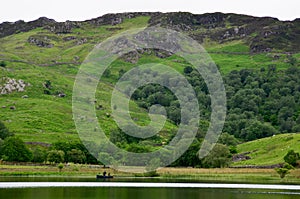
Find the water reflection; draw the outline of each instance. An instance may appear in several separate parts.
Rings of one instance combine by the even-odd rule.
[[[68,177],[1,177],[0,180],[0,194],[1,198],[26,199],[40,198],[45,199],[54,199],[65,198],[80,199],[84,198],[119,199],[136,199],[168,198],[181,199],[198,198],[213,199],[217,198],[228,199],[263,199],[267,198],[278,199],[296,199],[300,198],[300,186],[272,185],[238,184],[223,184],[187,183],[179,182],[174,179],[161,179],[145,178],[141,179],[131,178],[124,178],[102,181],[98,181],[94,178],[90,178],[84,177],[80,178],[76,177],[72,178]],[[10,185],[14,185],[16,188],[3,188]],[[15,184],[10,184],[9,182],[22,182]],[[25,185],[29,186],[25,188],[17,188]],[[42,184],[47,187],[38,186]]]

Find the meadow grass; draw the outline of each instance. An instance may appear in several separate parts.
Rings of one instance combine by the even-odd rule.
[[[0,61],[5,60],[8,65],[4,68],[0,68],[0,78],[5,77],[9,77],[17,79],[22,79],[31,86],[27,87],[25,92],[21,93],[12,93],[8,95],[1,95],[0,100],[0,118],[10,130],[27,142],[39,142],[52,143],[58,141],[79,140],[72,116],[72,94],[74,81],[81,63],[91,51],[98,43],[110,37],[126,30],[147,27],[150,17],[146,16],[142,16],[130,19],[125,19],[122,24],[114,25],[94,26],[87,23],[83,23],[82,27],[73,29],[72,33],[64,34],[55,34],[46,29],[39,28],[26,32],[22,32],[2,38],[0,38]],[[286,55],[281,54],[279,59],[273,61],[273,53],[249,54],[249,47],[244,40],[226,42],[221,44],[216,42],[206,41],[203,45],[216,63],[220,68],[222,74],[226,74],[233,70],[241,70],[247,68],[258,70],[263,67],[266,68],[271,64],[276,65],[277,69],[284,69],[289,66]],[[171,67],[183,74],[184,67],[191,65],[185,62],[182,58],[175,55],[161,59],[153,55],[142,55],[136,64],[128,63],[121,59],[116,60],[111,67],[111,76],[107,78],[103,78],[100,83],[96,94],[98,106],[100,103],[104,107],[96,112],[101,127],[102,127],[108,135],[112,129],[116,129],[117,126],[112,117],[107,117],[107,113],[111,114],[110,102],[113,85],[117,82],[120,69],[128,71],[132,68],[138,65],[153,63],[161,63]],[[146,110],[139,108],[135,102],[131,100],[130,105],[131,116],[139,119],[136,123],[146,126],[149,122],[149,117]],[[42,48],[28,42],[28,37],[47,37],[54,46],[51,48]],[[176,127],[172,122],[168,121],[161,133],[161,140],[167,141],[171,136]],[[51,95],[44,94],[44,84],[46,80],[51,80],[52,84]],[[57,97],[57,92],[64,92],[67,97],[61,98]],[[75,37],[75,40],[66,41],[64,37]],[[10,110],[9,106],[15,106],[17,110]],[[236,164],[243,164],[254,163],[250,161]],[[86,42],[80,43],[76,43],[85,38]],[[238,150],[242,152],[247,150],[240,147]],[[24,94],[29,96],[25,99],[21,98]],[[267,162],[263,159],[259,159],[263,164]],[[281,161],[279,158],[270,163]],[[256,161],[254,152],[252,161]],[[294,56],[299,59],[300,53]],[[283,153],[278,154],[281,159]],[[199,29],[200,32],[207,30]],[[24,63],[16,62],[23,61]]]
[[[274,136],[253,141],[244,143],[237,146],[238,153],[250,153],[246,155],[251,157],[251,159],[237,162],[233,163],[233,166],[242,165],[271,165],[285,162],[284,161],[284,157],[290,149],[300,153],[300,144],[299,146],[300,138],[300,134],[293,133],[291,134],[283,134]]]

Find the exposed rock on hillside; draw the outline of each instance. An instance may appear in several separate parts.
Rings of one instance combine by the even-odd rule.
[[[237,162],[251,159],[251,157],[247,155],[251,153],[249,152],[245,152],[247,153],[237,154],[232,157],[233,162]]]
[[[24,92],[26,87],[30,85],[31,84],[27,84],[22,80],[21,79],[19,80],[8,78],[2,78],[2,81],[5,82],[3,85],[0,85],[0,94],[8,94],[14,92]]]
[[[97,27],[105,25],[112,26],[123,23],[124,20],[142,16],[146,16],[150,17],[149,26],[159,26],[172,29],[186,33],[196,40],[201,43],[207,40],[209,41],[221,43],[234,40],[240,40],[249,45],[250,53],[255,53],[275,51],[295,52],[300,50],[300,18],[293,21],[279,21],[278,19],[269,17],[257,17],[235,14],[214,13],[200,14],[193,14],[185,12],[172,13],[146,12],[139,12],[135,13],[129,13],[107,14],[97,18],[81,22],[68,21],[64,22],[59,22],[43,17],[31,22],[18,21],[13,23],[7,22],[0,24],[0,38],[21,32],[26,32],[38,28],[44,28],[55,34],[71,34],[74,28],[83,28],[87,25],[91,25]],[[51,47],[52,45],[49,41],[38,38],[29,38],[29,42],[41,47]],[[67,36],[62,39],[65,41],[77,40],[75,44],[80,45],[90,41],[80,39],[78,40],[77,36]],[[110,31],[121,29],[120,27],[108,27],[107,30]]]
[[[156,56],[156,57],[163,58],[169,57],[174,54],[171,52],[166,51],[161,49],[139,49],[135,51],[132,51],[126,54],[121,57],[124,61],[135,64],[137,63],[142,54],[146,54],[148,55],[152,54]]]
[[[52,32],[56,34],[66,34],[71,33],[73,28],[80,28],[80,22],[76,22],[66,21],[68,22],[55,23],[47,26],[46,29],[48,29]]]
[[[39,47],[50,48],[52,48],[54,46],[51,42],[50,44],[51,40],[46,36],[32,36],[28,38],[28,42],[35,45]]]
[[[181,31],[188,31],[198,29],[196,28],[201,27],[209,29],[219,27],[225,27],[225,24],[226,14],[221,13],[217,13],[198,15],[193,14],[185,12],[181,12],[177,13],[176,12],[172,13],[160,13],[152,17],[149,23],[153,26],[154,25],[159,25],[165,27],[170,28]]]
[[[23,32],[27,32],[34,29],[41,27],[46,27],[44,26],[50,25],[56,23],[56,21],[52,19],[49,19],[45,17],[42,17],[38,19],[30,22],[25,22],[21,20],[16,22],[5,22],[1,24],[0,25],[0,38],[3,37],[11,35],[16,33]]]
[[[134,18],[140,16],[153,16],[158,14],[159,13],[145,12],[138,12],[134,13],[126,13],[108,14],[104,15],[100,17],[85,21],[87,22],[94,25],[98,26],[105,25],[116,25],[122,23],[127,17],[127,19]]]

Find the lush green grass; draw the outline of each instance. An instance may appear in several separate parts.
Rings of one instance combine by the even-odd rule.
[[[266,68],[271,65],[275,65],[278,70],[282,70],[287,68],[290,66],[286,61],[286,55],[282,55],[282,56],[283,57],[278,60],[273,60],[272,58],[272,54],[263,53],[259,54],[240,54],[224,53],[213,52],[209,53],[215,63],[219,66],[222,73],[226,74],[233,70],[252,69],[257,69]]]
[[[234,163],[233,166],[240,165],[271,165],[285,162],[284,161],[283,158],[289,150],[295,150],[296,152],[300,152],[300,134],[283,134],[270,137],[244,143],[237,146],[238,153],[251,152],[247,155],[251,157],[251,159]]]
[[[237,40],[239,41],[236,41],[220,44],[215,43],[210,45],[204,44],[204,46],[208,52],[216,52],[233,53],[246,53],[246,54],[250,52],[250,49],[248,45],[244,44],[242,40]]]
[[[7,64],[7,68],[0,68],[0,77],[9,77],[17,79],[22,79],[26,82],[31,84],[24,93],[15,93],[0,96],[0,119],[8,128],[26,141],[44,142],[51,143],[55,141],[63,140],[78,139],[74,123],[72,119],[72,109],[71,105],[73,84],[80,64],[94,47],[98,43],[116,34],[126,30],[146,27],[148,24],[149,17],[143,16],[124,20],[124,22],[115,26],[108,25],[96,27],[84,22],[81,28],[74,29],[72,33],[66,34],[54,34],[46,29],[40,28],[35,29],[28,32],[23,32],[6,37],[0,39],[0,60],[6,60]],[[273,54],[257,54],[253,55],[249,54],[249,48],[243,40],[220,44],[207,42],[204,45],[210,54],[215,63],[219,65],[222,73],[224,74],[234,70],[240,70],[244,68],[250,68],[259,69],[267,66],[271,64],[275,64],[279,70],[287,67],[286,59],[286,55],[281,54],[279,60],[273,60]],[[165,59],[161,59],[153,55],[145,55],[140,58],[137,64],[132,64],[122,60],[118,60],[112,64],[111,75],[109,78],[104,78],[99,87],[97,94],[97,103],[102,105],[103,109],[97,111],[97,115],[101,126],[109,135],[110,130],[117,128],[111,117],[107,117],[105,113],[111,113],[110,100],[110,96],[113,88],[113,84],[117,81],[120,69],[130,70],[133,66],[151,63],[161,63],[172,67],[182,73],[184,68],[187,64],[180,58],[174,55]],[[132,117],[139,118],[137,123],[144,125],[149,122],[149,118],[145,110],[138,107],[134,101],[130,103]],[[53,48],[42,48],[28,42],[28,37],[47,37],[54,46]],[[171,135],[166,132],[171,132],[176,127],[168,121],[162,132],[161,139],[165,141]],[[54,95],[45,95],[43,83],[47,80],[51,80],[53,87],[51,91]],[[64,98],[59,98],[54,94],[57,92],[64,92],[67,96]],[[74,36],[75,40],[66,41],[65,37]],[[86,43],[80,44],[76,42],[86,39]],[[9,106],[16,106],[16,110],[10,110]],[[23,95],[29,95],[27,99],[22,98]],[[300,55],[298,53],[295,57],[299,59]],[[17,61],[22,61],[25,63],[15,62]],[[65,62],[65,64],[57,64]]]
[[[203,43],[206,50],[210,55],[215,63],[219,66],[222,73],[226,74],[233,70],[250,69],[257,69],[266,68],[270,65],[275,65],[277,69],[281,70],[285,69],[290,66],[287,62],[287,55],[282,53],[267,53],[251,54],[249,46],[242,40],[237,40],[239,41],[234,41],[220,44],[216,43],[210,44]],[[300,56],[297,54],[293,56],[298,59]],[[273,59],[276,54],[280,58]]]

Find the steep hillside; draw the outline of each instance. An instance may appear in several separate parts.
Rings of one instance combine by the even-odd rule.
[[[24,92],[14,92],[0,95],[0,120],[6,124],[9,129],[28,142],[41,142],[50,143],[60,140],[79,139],[72,119],[72,111],[71,102],[74,79],[81,63],[96,44],[120,32],[134,28],[139,28],[156,25],[177,30],[187,34],[202,44],[209,53],[224,75],[234,70],[251,69],[266,69],[271,66],[276,66],[277,69],[285,69],[289,67],[293,59],[297,62],[300,57],[300,20],[282,22],[273,18],[262,18],[233,14],[214,13],[201,15],[196,15],[189,13],[125,13],[121,14],[110,14],[97,18],[80,22],[69,21],[65,22],[57,22],[43,17],[31,22],[20,21],[11,23],[7,22],[0,24],[0,60],[1,64],[0,71],[0,85],[4,87],[10,79],[23,80],[27,86]],[[96,107],[98,107],[97,115],[107,134],[118,126],[106,115],[110,115],[110,94],[112,90],[112,85],[118,79],[120,69],[128,70],[141,63],[160,62],[169,65],[182,72],[187,65],[184,61],[180,63],[175,55],[162,56],[158,53],[147,54],[130,57],[124,57],[116,61],[112,66],[110,76],[103,79],[100,85]],[[143,124],[149,121],[146,110],[138,106],[136,102],[132,101],[132,114]],[[177,126],[169,120],[159,139],[160,143],[167,141],[172,135],[173,130]]]
[[[247,160],[239,161],[234,163],[233,166],[242,165],[273,165],[285,162],[284,161],[284,157],[288,152],[289,150],[293,150],[299,153],[300,149],[299,141],[300,143],[300,134],[284,134],[282,135],[278,135],[253,141],[245,143],[238,145],[237,149],[239,154],[243,154],[250,158]]]

